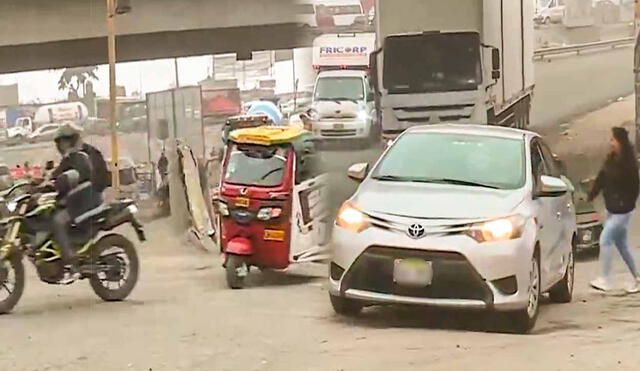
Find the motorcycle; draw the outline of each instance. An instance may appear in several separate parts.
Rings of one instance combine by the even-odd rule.
[[[61,260],[61,249],[52,239],[50,220],[57,206],[55,192],[35,192],[39,189],[32,183],[21,183],[0,194],[9,214],[0,221],[0,231],[4,235],[0,240],[0,314],[11,312],[22,296],[25,285],[25,270],[23,261],[26,256],[35,266],[40,280],[49,284],[69,284],[74,282],[64,282],[64,266]],[[70,236],[78,257],[78,274],[75,279],[88,279],[95,294],[105,301],[122,301],[131,293],[137,283],[139,268],[139,259],[134,244],[121,234],[110,232],[115,228],[124,224],[130,224],[135,231],[140,242],[146,241],[143,228],[136,218],[137,208],[133,200],[120,200],[109,204],[104,204],[75,219],[71,227]],[[24,190],[20,195],[11,198],[20,189]]]

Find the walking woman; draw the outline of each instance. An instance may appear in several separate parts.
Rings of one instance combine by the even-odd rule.
[[[589,197],[590,202],[602,191],[606,207],[607,216],[600,239],[600,261],[603,275],[590,283],[593,288],[605,292],[611,289],[611,273],[615,245],[627,266],[633,276],[633,282],[625,289],[629,293],[636,293],[640,291],[640,274],[635,264],[633,256],[629,248],[628,239],[628,228],[638,199],[640,182],[637,161],[635,157],[633,148],[626,130],[620,127],[613,127],[610,142],[610,151],[606,160],[596,179],[595,183]]]

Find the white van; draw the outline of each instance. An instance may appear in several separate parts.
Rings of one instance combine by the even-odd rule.
[[[368,143],[375,139],[376,118],[374,96],[368,76],[369,55],[373,52],[375,44],[375,34],[329,34],[318,37],[314,42],[313,67],[319,71],[315,84],[311,107],[312,131],[315,137],[321,139],[350,139]]]
[[[316,16],[319,7],[325,6],[329,14],[333,15],[335,26],[353,26],[357,18],[364,16],[364,11],[360,0],[297,0],[297,6],[296,13],[298,17],[298,22],[309,27],[317,27]]]

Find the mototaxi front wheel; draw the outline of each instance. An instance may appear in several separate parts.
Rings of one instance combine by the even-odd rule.
[[[248,267],[243,257],[237,255],[229,254],[225,265],[226,275],[227,284],[229,288],[234,289],[241,289],[245,287],[245,279],[248,274]]]
[[[23,293],[25,284],[25,277],[24,266],[21,257],[15,256],[5,261],[0,261],[0,314],[5,314],[12,311],[19,301]]]
[[[139,259],[133,243],[123,236],[116,234],[111,234],[100,239],[95,245],[92,250],[91,257],[91,262],[96,268],[96,273],[90,276],[90,284],[95,294],[105,301],[121,301],[127,298],[135,287],[138,279],[139,269]]]

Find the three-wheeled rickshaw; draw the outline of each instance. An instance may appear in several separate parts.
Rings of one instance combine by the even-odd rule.
[[[325,260],[329,257],[328,245],[330,220],[326,204],[326,174],[321,173],[320,160],[309,132],[297,127],[286,126],[280,127],[265,126],[261,127],[236,130],[230,133],[225,156],[222,165],[221,181],[216,201],[219,218],[219,242],[223,253],[228,286],[234,289],[243,288],[251,266],[271,270],[285,270],[293,263],[317,263]]]

